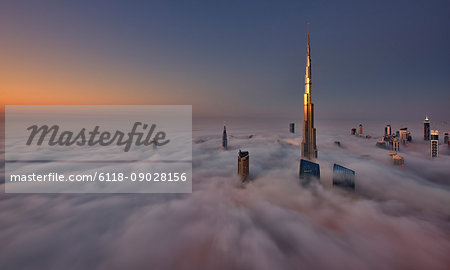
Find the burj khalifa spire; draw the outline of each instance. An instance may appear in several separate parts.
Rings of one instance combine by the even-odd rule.
[[[308,32],[308,37],[307,46],[305,82],[304,105],[303,135],[301,146],[301,153],[302,159],[312,160],[317,157],[318,150],[316,144],[316,130],[314,127],[314,105],[311,99],[311,89],[312,81],[311,72],[310,41],[309,30]]]

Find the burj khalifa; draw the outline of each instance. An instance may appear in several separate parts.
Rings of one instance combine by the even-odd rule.
[[[303,133],[303,136],[301,146],[301,153],[302,159],[312,160],[317,157],[318,150],[316,144],[316,130],[314,127],[314,105],[311,99],[311,87],[312,83],[311,70],[310,43],[310,37],[308,32],[307,51],[307,57],[305,79],[304,107]]]

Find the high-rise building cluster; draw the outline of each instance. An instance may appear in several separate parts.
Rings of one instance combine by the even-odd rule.
[[[363,134],[363,126],[361,122],[358,127],[359,128],[352,128],[351,131],[351,135],[360,136],[364,135]]]
[[[308,32],[306,62],[304,104],[304,115],[301,146],[301,156],[299,170],[299,175],[302,185],[308,185],[314,179],[320,180],[320,165],[314,161],[318,155],[316,139],[316,129],[314,126],[314,105],[312,102],[312,93],[311,89],[312,83],[310,37]],[[404,166],[404,157],[397,154],[400,149],[400,145],[406,145],[412,141],[412,136],[407,127],[403,127],[393,133],[391,125],[386,125],[384,129],[384,135],[381,140],[377,142],[377,146],[383,148],[393,150],[387,154],[392,157],[392,163],[397,166]],[[355,190],[355,171],[334,163],[333,170],[333,186]],[[430,153],[431,157],[438,157],[439,153],[439,131],[431,129],[430,119],[427,116],[424,121],[424,141],[430,141]],[[250,174],[249,167],[249,152],[239,149],[238,156],[238,174],[243,182],[247,181]],[[228,150],[228,142],[226,126],[224,124],[222,135],[222,149]],[[363,136],[364,132],[362,123],[360,123],[357,128],[351,128],[351,135],[358,136]],[[447,131],[444,135],[444,143],[450,145],[449,134]],[[295,133],[295,123],[289,123],[289,133]],[[340,141],[335,141],[336,145],[340,146]],[[372,138],[366,133],[365,138]],[[251,134],[249,138],[254,137]]]
[[[360,123],[358,127],[359,128],[352,128],[351,131],[351,135],[357,136],[359,137],[363,137],[367,138],[367,139],[371,138],[371,135],[369,134],[367,134],[364,136],[364,131],[362,123]]]
[[[384,130],[384,135],[382,139],[375,144],[381,148],[390,149],[396,152],[400,150],[400,144],[405,145],[412,142],[412,138],[411,134],[406,127],[402,128],[394,133],[391,132],[391,125],[387,125]],[[430,141],[430,155],[433,159],[439,156],[439,130],[432,130],[430,120],[427,115],[424,121],[424,141]],[[403,165],[404,161],[403,157],[399,156],[391,155],[393,159],[395,165]],[[447,131],[444,135],[444,143],[450,147],[449,135]]]
[[[320,165],[314,161],[318,155],[316,140],[316,130],[314,126],[314,104],[312,103],[311,90],[312,81],[311,62],[311,55],[310,38],[308,32],[305,79],[304,106],[304,115],[301,146],[301,155],[299,173],[300,182],[304,185],[308,185],[312,179],[320,180]],[[348,189],[355,190],[355,171],[349,169],[337,164],[334,164],[333,169],[333,186],[342,187]],[[249,166],[249,151],[241,151],[239,148],[238,157],[238,174],[243,182],[247,181],[250,175]],[[222,136],[222,148],[227,150],[228,146],[226,127],[224,125]],[[363,127],[361,123],[356,131],[356,128],[352,129],[352,135],[363,135]],[[289,133],[295,133],[295,123],[289,123]],[[340,141],[334,142],[340,147]]]
[[[247,151],[241,151],[241,149],[239,149],[238,156],[238,175],[240,176],[241,182],[245,182],[250,179],[249,178],[250,173],[249,172],[249,152]],[[227,132],[225,124],[224,125],[222,135],[222,149],[227,150],[228,150],[228,139]],[[251,138],[252,136],[248,137]]]
[[[400,149],[400,144],[405,145],[406,145],[411,142],[412,142],[412,136],[410,132],[406,127],[400,128],[400,130],[395,132],[396,133],[392,133],[392,129],[391,125],[386,125],[385,129],[384,130],[384,135],[382,139],[376,143],[377,146],[381,148],[389,149],[395,151],[399,151]]]

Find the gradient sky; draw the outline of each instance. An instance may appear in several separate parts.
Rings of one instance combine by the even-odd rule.
[[[313,74],[313,100],[318,118],[388,119],[423,119],[426,113],[435,119],[448,120],[450,113],[450,5],[448,1],[338,1],[244,1],[142,1],[138,2],[112,1],[72,1],[42,3],[18,1],[1,1],[0,6],[0,87],[2,104],[193,104],[194,116],[237,116],[284,117],[294,115],[301,117],[304,85],[307,21],[311,23],[312,62]]]

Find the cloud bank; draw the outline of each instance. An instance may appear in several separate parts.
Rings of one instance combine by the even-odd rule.
[[[229,151],[220,150],[221,125],[198,124],[194,127],[193,150],[193,194],[34,195],[4,194],[0,196],[0,242],[0,264],[7,269],[31,268],[36,269],[118,269],[129,268],[176,269],[446,269],[450,263],[449,253],[450,249],[450,163],[449,151],[442,147],[441,156],[438,160],[428,160],[427,145],[418,140],[402,150],[406,165],[402,168],[392,166],[387,151],[375,147],[376,138],[368,140],[353,137],[330,125],[318,127],[319,162],[321,166],[322,184],[305,189],[298,184],[299,134],[287,134],[287,128],[260,129],[249,125],[228,124]],[[356,171],[356,193],[350,193],[331,187],[331,169],[334,161]],[[236,175],[238,148],[250,150],[250,171],[252,182],[241,186]],[[334,144],[336,140],[341,141],[342,148]]]

